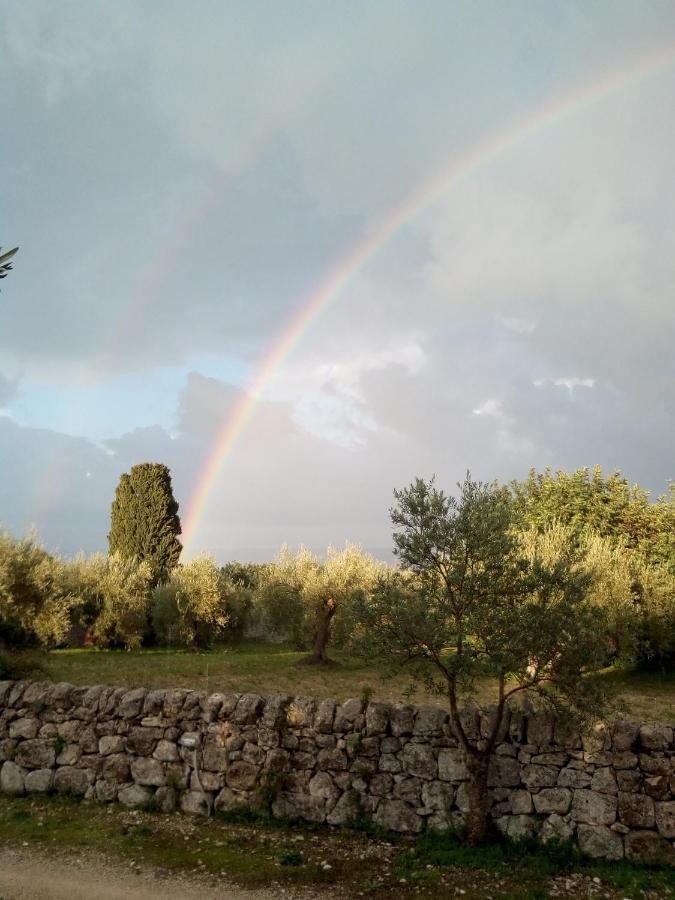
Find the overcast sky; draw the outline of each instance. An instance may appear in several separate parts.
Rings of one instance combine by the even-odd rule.
[[[182,2],[0,1],[0,245],[21,248],[0,292],[0,520],[17,536],[33,524],[47,547],[67,554],[105,549],[110,506],[119,475],[139,461],[168,463],[184,516],[219,433],[280,339],[332,270],[434,179],[523,123],[543,121],[437,193],[352,275],[262,385],[253,415],[225,460],[190,546],[220,559],[267,559],[283,541],[320,548],[350,539],[385,555],[389,551],[392,489],[433,474],[450,490],[467,469],[481,479],[523,477],[530,468],[615,467],[658,495],[675,475],[675,4],[671,1],[443,2]],[[572,98],[563,115],[545,115],[562,99]]]

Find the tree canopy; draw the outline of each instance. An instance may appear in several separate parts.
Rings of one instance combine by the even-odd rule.
[[[383,576],[371,595],[363,594],[357,604],[355,645],[363,655],[407,667],[411,677],[448,700],[453,730],[465,751],[470,778],[469,838],[475,843],[484,837],[486,826],[488,764],[506,721],[508,701],[518,694],[536,695],[543,704],[574,711],[579,717],[601,710],[601,694],[595,680],[588,676],[602,665],[607,654],[603,609],[587,600],[592,576],[582,567],[583,553],[575,540],[558,547],[554,557],[547,559],[543,547],[547,534],[535,532],[527,545],[523,540],[517,507],[507,488],[473,482],[468,475],[456,500],[420,478],[406,489],[394,492],[397,504],[391,512],[395,549],[404,571]],[[495,684],[495,704],[487,731],[477,739],[464,724],[459,703],[471,697],[477,680],[488,678]]]
[[[177,563],[182,549],[178,536],[181,530],[178,514],[178,504],[173,495],[169,469],[161,463],[144,463],[133,466],[129,473],[122,473],[111,508],[111,528],[108,538],[110,554],[117,553],[126,558],[134,557],[141,561],[147,561],[151,567],[153,583],[157,583],[169,573]]]

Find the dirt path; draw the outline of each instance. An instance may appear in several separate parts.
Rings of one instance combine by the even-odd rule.
[[[148,868],[126,865],[96,854],[80,853],[69,855],[45,855],[33,846],[28,850],[2,847],[0,851],[0,900],[103,900],[183,900],[195,896],[202,900],[278,900],[285,897],[294,900],[316,900],[327,893],[299,892],[277,887],[273,890],[247,890],[207,877],[199,877],[178,873],[167,874]]]

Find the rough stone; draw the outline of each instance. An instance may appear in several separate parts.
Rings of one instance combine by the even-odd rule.
[[[174,742],[168,740],[160,739],[153,753],[154,759],[164,762],[174,762],[179,760],[178,748]]]
[[[544,844],[553,841],[564,843],[569,841],[573,838],[574,828],[573,823],[557,814],[551,814],[543,823],[540,834],[540,839]]]
[[[210,811],[209,799],[207,795],[198,791],[183,791],[180,796],[180,808],[182,812],[193,815],[199,815],[208,816]]]
[[[241,725],[255,724],[263,707],[264,702],[261,696],[254,694],[244,694],[240,697],[234,712],[234,721]]]
[[[342,750],[334,749],[324,749],[319,751],[317,758],[317,766],[320,770],[339,771],[348,769],[348,762],[346,754]]]
[[[451,784],[440,781],[424,781],[422,787],[421,796],[422,804],[427,808],[434,810],[447,812],[451,809],[454,799],[455,791]]]
[[[226,772],[226,780],[227,786],[234,790],[245,791],[252,790],[255,786],[257,782],[257,771],[255,766],[243,760],[241,761],[236,761],[230,765]]]
[[[626,857],[643,864],[655,864],[675,866],[675,848],[661,835],[652,831],[632,831],[625,836],[625,851]]]
[[[515,815],[526,815],[531,813],[533,809],[532,795],[526,790],[515,790],[510,794],[511,812]]]
[[[518,786],[521,781],[521,766],[517,759],[506,756],[495,756],[491,759],[488,774],[488,786],[493,787],[497,787]]]
[[[45,793],[51,790],[53,784],[54,772],[51,768],[43,768],[27,772],[25,779],[25,789],[27,793]]]
[[[617,860],[622,858],[624,854],[623,841],[622,837],[603,825],[596,825],[580,824],[577,829],[578,841],[581,852],[588,856],[595,858],[603,857],[612,860]]]
[[[40,726],[39,720],[35,718],[25,717],[16,719],[9,724],[9,737],[17,739],[32,739],[36,737]]]
[[[657,802],[655,805],[655,820],[658,831],[664,837],[670,839],[675,839],[675,801]]]
[[[613,794],[618,794],[618,789],[616,776],[610,767],[603,767],[596,770],[593,775],[590,786],[592,790],[600,793]]]
[[[618,796],[618,814],[620,821],[630,828],[653,828],[655,823],[655,818],[654,801],[646,795],[620,792]]]
[[[162,763],[155,759],[141,758],[136,758],[131,763],[131,774],[135,783],[145,786],[153,786],[157,787],[165,784],[166,778]]]
[[[394,737],[399,737],[412,734],[414,723],[415,711],[414,707],[407,705],[393,707],[390,716],[390,722],[391,732]]]
[[[384,799],[379,804],[374,817],[375,821],[380,827],[394,831],[418,833],[422,830],[423,822],[422,818],[418,816],[413,808],[401,800]]]
[[[376,735],[385,734],[389,721],[389,714],[390,708],[387,704],[370,702],[367,707],[365,715],[366,733],[369,735]]]
[[[541,712],[529,716],[527,723],[527,742],[537,747],[550,746],[553,740],[553,729],[554,721],[552,715],[546,712]]]
[[[123,805],[131,808],[142,807],[148,805],[154,794],[147,788],[137,784],[133,784],[122,788],[118,791],[118,799]]]
[[[80,795],[84,795],[89,787],[93,784],[94,779],[91,771],[86,769],[65,766],[56,770],[54,778],[54,790],[59,793],[66,793]]]
[[[107,735],[100,738],[98,744],[98,751],[103,757],[111,754],[124,752],[125,747],[125,738],[121,735]]]
[[[309,790],[310,796],[317,800],[322,800],[332,806],[337,800],[340,793],[334,784],[330,776],[327,772],[319,772],[309,781]]]
[[[450,748],[448,749],[440,749],[438,756],[438,776],[440,780],[458,783],[467,779],[468,775],[466,764],[464,751],[458,748]]]
[[[34,769],[51,768],[55,763],[56,755],[54,749],[53,741],[41,739],[30,739],[21,742],[18,747],[15,758],[17,764],[27,769]]]
[[[24,773],[21,768],[12,761],[5,761],[0,770],[0,791],[6,794],[18,796],[24,794],[25,790]]]
[[[436,778],[438,771],[437,761],[432,749],[428,746],[424,744],[415,744],[409,743],[404,747],[402,760],[405,771],[409,774],[413,775],[426,779],[432,779]]]
[[[143,688],[136,688],[126,692],[122,697],[117,710],[117,715],[123,718],[128,719],[135,718],[140,712],[147,694],[147,689]]]
[[[572,798],[571,790],[563,788],[545,788],[533,796],[534,805],[537,813],[542,814],[549,814],[553,813],[561,815],[565,815],[569,810]]]
[[[356,726],[362,722],[362,716],[363,704],[361,700],[352,698],[339,705],[335,712],[333,728],[337,733],[353,730]]]
[[[503,816],[495,820],[495,824],[501,833],[513,840],[519,840],[533,836],[537,832],[538,824],[534,817],[526,815],[513,815],[509,816]]]
[[[562,787],[582,789],[590,786],[592,778],[589,774],[581,770],[570,767],[566,767],[560,770],[557,780],[557,786]]]
[[[559,774],[558,770],[552,767],[533,765],[530,764],[523,767],[521,775],[522,782],[531,790],[547,787],[552,787],[556,785],[558,781]]]
[[[639,741],[641,746],[648,750],[665,750],[671,748],[673,741],[673,730],[670,726],[659,723],[645,723],[640,726],[639,733]]]
[[[574,790],[571,816],[578,822],[591,825],[610,825],[616,820],[617,802],[615,797],[588,790]]]
[[[98,779],[95,784],[95,795],[97,800],[102,803],[109,803],[116,800],[118,792],[118,785],[116,781],[105,779]]]
[[[123,754],[113,754],[105,758],[102,769],[103,779],[121,782],[127,781],[130,775],[130,758]]]

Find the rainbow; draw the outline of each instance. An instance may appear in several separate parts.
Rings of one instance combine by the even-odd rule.
[[[214,486],[227,459],[250,421],[263,390],[308,331],[318,316],[337,300],[377,254],[411,221],[457,184],[540,131],[588,108],[642,79],[667,69],[675,63],[675,46],[670,46],[618,70],[614,70],[588,86],[560,95],[540,109],[504,130],[488,137],[451,162],[432,178],[422,184],[345,255],[311,293],[259,363],[253,377],[223,423],[189,500],[182,533],[185,556],[190,554]]]

